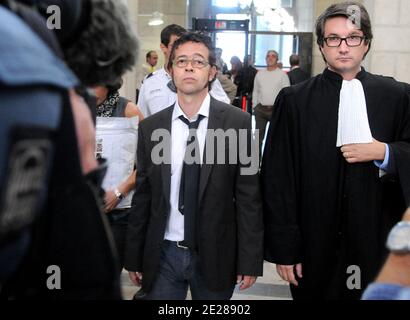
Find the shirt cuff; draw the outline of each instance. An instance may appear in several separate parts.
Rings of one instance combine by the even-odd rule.
[[[385,144],[386,149],[385,153],[385,157],[383,162],[381,161],[374,161],[375,165],[380,169],[386,171],[386,168],[387,170],[389,164],[390,152],[389,145],[387,144]]]

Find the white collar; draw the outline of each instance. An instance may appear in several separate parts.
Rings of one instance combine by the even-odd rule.
[[[166,71],[164,67],[162,67],[162,68],[157,71],[157,72],[161,74],[165,77],[170,80],[172,80],[172,78],[168,72]]]
[[[200,108],[198,112],[190,121],[191,122],[195,121],[198,117],[199,114],[207,118],[209,117],[210,103],[210,97],[209,93],[208,93],[202,103]],[[178,119],[181,115],[188,119],[185,114],[181,108],[177,99],[175,103],[175,104],[172,116],[172,121]]]
[[[373,141],[368,119],[366,100],[362,83],[356,79],[349,81],[343,80],[342,87],[340,91],[339,117],[338,120],[337,147],[349,144],[370,143]]]

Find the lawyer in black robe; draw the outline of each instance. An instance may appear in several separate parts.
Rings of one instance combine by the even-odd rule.
[[[349,164],[336,146],[338,123],[339,98],[343,79],[339,74],[326,69],[323,73],[306,82],[282,90],[276,101],[263,159],[262,172],[265,224],[265,260],[282,265],[294,265],[302,262],[303,279],[297,278],[298,287],[291,285],[292,296],[296,299],[358,299],[363,290],[348,290],[349,277],[348,266],[360,267],[360,281],[352,284],[363,289],[375,277],[385,257],[385,241],[389,230],[400,218],[410,202],[410,120],[409,87],[391,78],[373,75],[363,69],[355,77],[362,83],[366,100],[369,124],[373,138],[389,145],[390,152],[388,174],[381,177],[379,168],[372,162]]]

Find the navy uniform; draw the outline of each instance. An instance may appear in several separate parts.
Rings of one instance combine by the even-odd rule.
[[[86,299],[116,299],[121,297],[112,243],[107,236],[106,222],[101,217],[100,204],[96,196],[96,188],[92,188],[91,177],[87,180],[82,174],[78,151],[74,120],[68,95],[68,89],[75,87],[79,81],[43,40],[17,15],[0,5],[0,136],[0,232],[0,295],[5,298]],[[48,267],[53,265],[61,268],[62,290],[51,290],[47,287]]]
[[[29,241],[29,234],[23,231],[36,219],[37,208],[41,205],[41,200],[44,196],[47,175],[53,150],[51,136],[58,128],[62,111],[61,96],[60,90],[65,90],[76,85],[77,79],[67,68],[18,17],[0,5],[0,137],[0,204],[0,281],[8,277],[18,265],[27,248]]]
[[[150,116],[174,104],[176,100],[176,90],[173,84],[171,76],[166,72],[164,68],[162,68],[147,76],[142,85],[139,93],[138,106],[145,117]],[[230,104],[230,100],[223,89],[218,79],[216,79],[211,86],[210,95],[217,100]]]

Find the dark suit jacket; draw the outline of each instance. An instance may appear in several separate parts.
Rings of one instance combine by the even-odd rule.
[[[231,288],[235,283],[237,275],[262,275],[263,263],[263,222],[258,175],[241,175],[240,168],[247,166],[240,164],[203,164],[201,168],[199,192],[197,227],[198,251],[201,262],[201,270],[209,289],[217,291]],[[133,201],[133,209],[130,215],[125,257],[125,268],[130,271],[142,271],[144,274],[142,287],[145,292],[149,292],[158,273],[161,250],[170,208],[170,196],[171,164],[154,165],[151,159],[151,151],[158,142],[150,140],[153,131],[160,128],[170,131],[173,106],[143,120],[139,127],[138,156],[136,192]],[[246,150],[245,145],[251,141],[251,119],[249,115],[231,106],[215,100],[211,98],[208,129],[247,129],[248,134],[242,146],[238,146],[239,152]],[[224,150],[227,160],[229,148],[227,144]]]
[[[296,84],[304,81],[310,79],[310,75],[300,68],[296,68],[288,72],[288,76],[290,81],[291,86]]]

